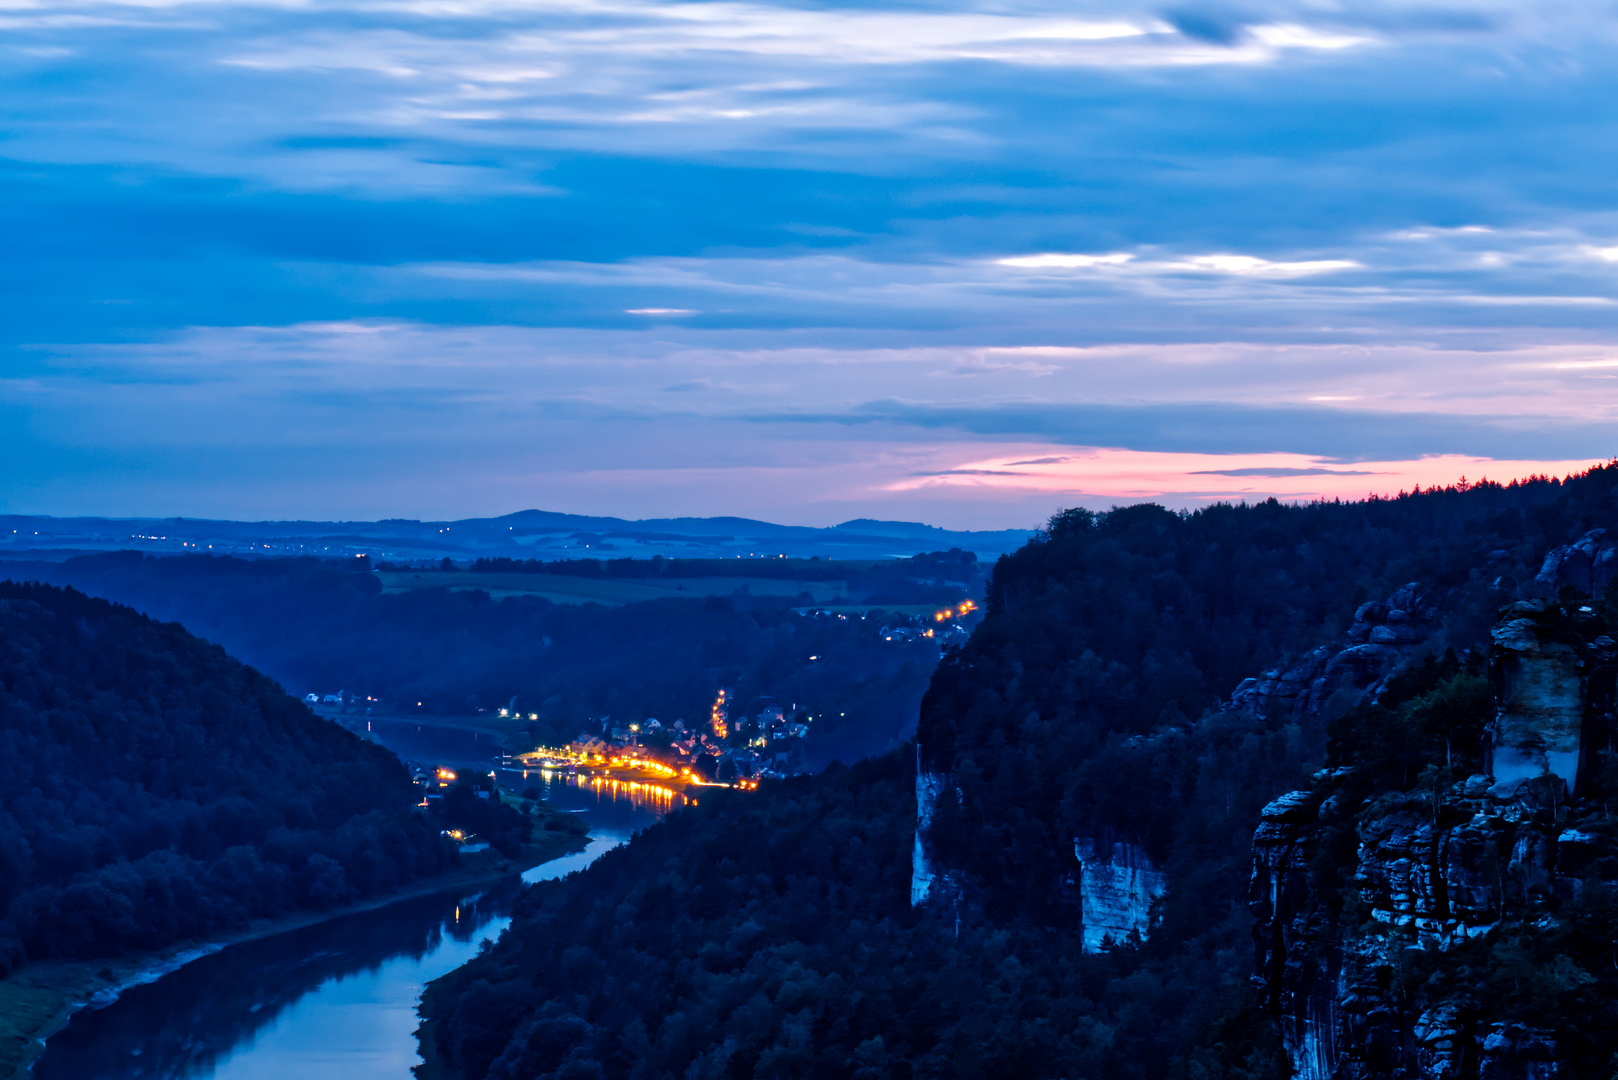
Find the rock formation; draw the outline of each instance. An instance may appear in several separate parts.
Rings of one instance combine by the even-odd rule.
[[[911,904],[916,907],[927,901],[931,893],[936,875],[926,841],[926,837],[944,778],[938,774],[923,770],[918,746],[916,784],[917,821],[912,860]]]
[[[1399,589],[1386,601],[1361,604],[1346,635],[1347,647],[1318,647],[1288,667],[1279,667],[1243,681],[1233,692],[1229,707],[1261,720],[1319,720],[1377,693],[1386,677],[1408,658],[1415,647],[1426,641],[1437,627],[1437,610],[1422,593],[1420,585],[1413,583]]]
[[[1572,586],[1589,596],[1597,596],[1618,573],[1618,547],[1606,540],[1607,530],[1598,528],[1589,531],[1575,543],[1554,548],[1547,554],[1534,581],[1534,590],[1552,598],[1562,586]]]
[[[1518,957],[1567,930],[1568,907],[1611,889],[1618,878],[1618,831],[1600,798],[1599,757],[1611,745],[1614,648],[1587,608],[1570,610],[1546,601],[1525,601],[1503,607],[1490,656],[1492,711],[1482,757],[1493,773],[1396,787],[1351,765],[1316,773],[1312,787],[1283,796],[1265,807],[1255,838],[1249,905],[1255,917],[1256,984],[1277,1022],[1298,1076],[1309,1079],[1540,1080],[1577,1075],[1558,1033],[1559,1019],[1527,999],[1487,989]],[[1571,954],[1535,975],[1558,986],[1590,979]]]
[[[1100,950],[1110,942],[1123,943],[1133,934],[1144,935],[1150,924],[1151,904],[1163,895],[1166,884],[1164,875],[1137,845],[1119,842],[1100,848],[1092,839],[1075,840],[1075,856],[1079,864],[1079,899],[1084,946],[1088,950]]]
[[[1389,675],[1405,663],[1437,630],[1437,611],[1414,582],[1400,588],[1385,602],[1369,602],[1358,607],[1344,643],[1316,648],[1295,662],[1242,681],[1225,707],[1267,724],[1302,722],[1317,731],[1325,721],[1360,702],[1376,697]],[[1127,837],[1077,836],[1073,839],[1076,869],[1056,885],[1057,892],[1080,923],[1085,947],[1093,949],[1149,934],[1151,906],[1165,892],[1165,876],[1142,847]],[[949,787],[947,775],[926,771],[918,746],[917,827],[912,860],[911,902],[959,911],[966,902],[958,879],[940,882],[929,830],[940,793]]]
[[[1560,778],[1568,790],[1576,790],[1581,770],[1581,747],[1591,738],[1600,740],[1602,719],[1612,707],[1612,675],[1615,644],[1600,629],[1589,607],[1571,612],[1548,600],[1525,600],[1506,605],[1492,633],[1491,677],[1497,710],[1485,749],[1484,770],[1496,779],[1499,795],[1508,796],[1525,781],[1548,775]]]

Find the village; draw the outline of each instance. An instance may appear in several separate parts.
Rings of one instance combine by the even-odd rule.
[[[518,753],[512,743],[523,735],[474,727],[452,719],[390,716],[377,697],[346,692],[306,694],[304,703],[365,738],[377,738],[373,724],[411,724],[419,735],[423,727],[487,736],[499,747],[486,780],[427,749],[409,763],[424,807],[433,806],[459,781],[475,777],[482,798],[499,797],[515,807],[540,796],[525,786],[530,771],[576,786],[586,785],[671,807],[696,802],[700,788],[756,789],[766,781],[814,771],[812,756],[804,750],[817,714],[794,703],[753,696],[742,714],[733,687],[720,687],[702,721],[595,718],[570,743],[538,746]],[[976,602],[968,600],[884,624],[876,634],[879,641],[951,644],[968,636],[964,622],[979,611]],[[539,722],[539,713],[519,710],[515,697],[508,706],[490,711],[501,721],[517,724]],[[520,770],[522,778],[502,779],[504,770]],[[455,834],[452,838],[465,844],[475,838]],[[833,618],[848,618],[842,613],[824,612]]]
[[[540,747],[515,757],[522,767],[657,784],[673,788],[727,787],[747,790],[756,788],[761,780],[785,777],[802,770],[802,741],[808,734],[812,716],[796,720],[797,707],[766,704],[755,715],[731,717],[732,690],[722,687],[715,696],[706,724],[688,726],[682,719],[666,725],[654,717],[616,727],[604,722],[602,735],[583,734],[563,747]]]

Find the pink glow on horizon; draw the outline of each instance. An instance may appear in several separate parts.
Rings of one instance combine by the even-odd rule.
[[[1013,452],[965,462],[931,474],[907,478],[889,486],[893,492],[971,488],[981,491],[1048,493],[1124,501],[1161,500],[1177,506],[1226,501],[1257,501],[1274,496],[1287,502],[1391,496],[1417,487],[1448,486],[1464,479],[1473,484],[1485,479],[1501,483],[1536,475],[1568,476],[1607,462],[1603,459],[1552,461],[1501,460],[1458,455],[1442,455],[1402,461],[1344,462],[1292,453],[1233,454],[1229,455],[1137,451],[1121,449],[1023,446]]]

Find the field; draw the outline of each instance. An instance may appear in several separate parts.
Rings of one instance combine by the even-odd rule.
[[[794,597],[808,593],[811,603],[824,604],[838,600],[848,592],[845,581],[812,581],[757,577],[631,578],[585,577],[551,574],[415,571],[384,571],[377,573],[386,592],[400,592],[421,588],[444,587],[463,590],[482,589],[495,598],[514,596],[539,596],[560,604],[585,604],[621,605],[662,598],[724,596],[740,593],[756,596]]]

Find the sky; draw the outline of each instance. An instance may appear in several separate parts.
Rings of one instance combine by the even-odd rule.
[[[1064,506],[1355,497],[1459,480],[1567,473],[1618,454],[1618,6],[1608,3],[1067,2],[664,2],[642,0],[0,1],[0,513],[282,518],[470,518],[530,508],[631,517],[732,514],[812,526],[869,516],[967,528],[1031,527]]]

